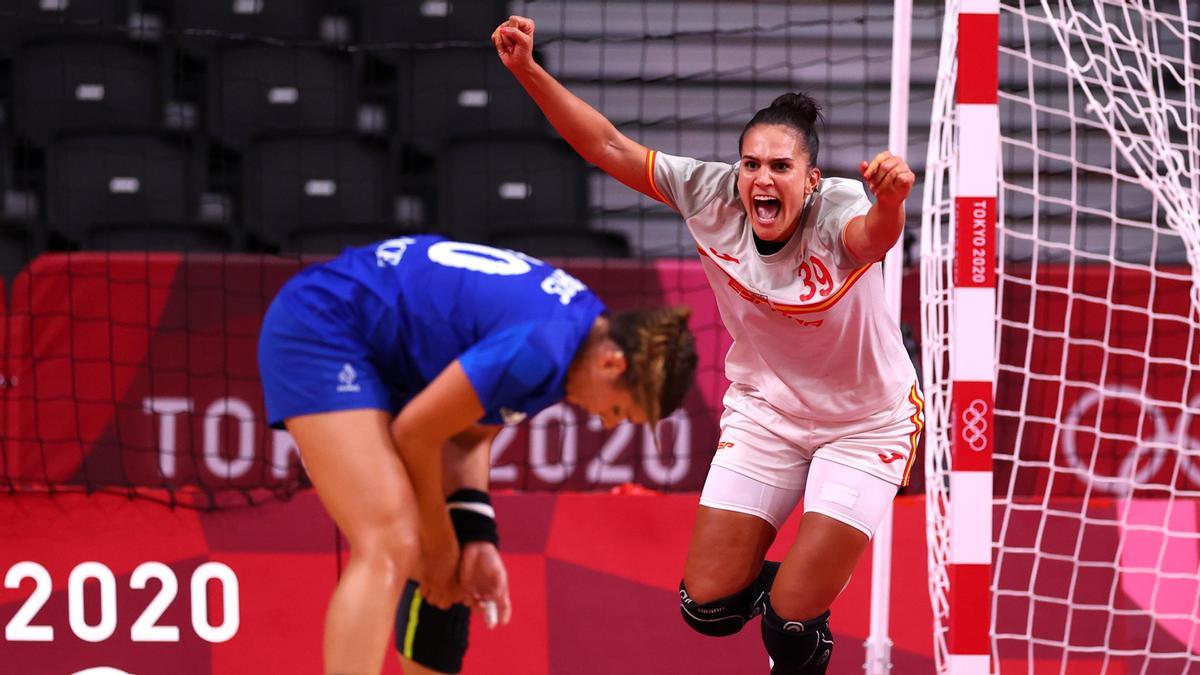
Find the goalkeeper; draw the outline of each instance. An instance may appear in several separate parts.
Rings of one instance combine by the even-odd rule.
[[[567,90],[532,59],[534,22],[513,16],[491,35],[499,56],[558,131],[581,156],[617,180],[679,212],[695,240],[724,322],[734,340],[725,363],[730,386],[725,396],[719,444],[703,490],[680,588],[682,618],[699,633],[716,636],[735,633],[751,618],[762,612],[762,638],[776,675],[824,674],[833,650],[828,609],[842,589],[898,489],[907,482],[923,422],[921,394],[898,327],[887,311],[878,263],[903,232],[905,201],[916,178],[902,158],[883,152],[860,164],[861,175],[875,199],[873,205],[859,180],[820,177],[817,103],[804,94],[785,94],[755,114],[742,131],[735,165],[671,156],[649,150],[619,132],[609,120]],[[763,562],[767,549],[801,496],[806,497],[798,534],[781,564]]]
[[[609,317],[603,303],[577,278],[517,252],[415,235],[346,250],[336,259],[304,269],[284,286],[264,316],[259,343],[259,366],[269,422],[291,432],[322,503],[350,543],[350,558],[329,601],[324,628],[324,667],[326,673],[374,673],[380,670],[400,599],[410,577],[408,607],[429,606],[443,615],[412,628],[435,646],[409,653],[432,668],[457,667],[466,632],[429,637],[429,630],[452,630],[466,619],[465,605],[496,608],[501,623],[510,616],[506,571],[496,549],[496,534],[485,492],[490,442],[502,424],[516,422],[564,399],[600,417],[607,428],[625,420],[654,423],[678,407],[695,378],[696,354],[686,308],[627,312]]]

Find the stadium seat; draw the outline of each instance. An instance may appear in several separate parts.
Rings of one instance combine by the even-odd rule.
[[[84,234],[83,248],[91,250],[135,251],[231,252],[237,249],[236,232],[220,223],[185,222],[142,222],[114,223],[91,226]]]
[[[42,154],[31,150],[28,146],[17,146],[10,134],[0,133],[0,221],[12,221],[18,223],[32,223],[38,220],[39,211],[36,193],[41,186],[41,162],[30,158],[35,154],[40,158]]]
[[[631,250],[628,238],[622,233],[611,231],[600,231],[577,228],[570,229],[554,228],[516,228],[491,233],[486,243],[498,247],[515,249],[536,257],[600,257],[609,258],[630,256]]]
[[[41,247],[36,226],[32,224],[5,220],[0,220],[0,278],[10,279],[14,276],[31,260],[36,256]]]
[[[586,184],[584,163],[564,142],[540,138],[508,138],[458,141],[450,144],[442,151],[439,174],[439,219],[444,229],[453,235],[477,241],[486,241],[491,232],[515,228],[558,228],[566,230],[585,227]]]
[[[55,134],[69,131],[161,126],[163,121],[163,103],[158,50],[151,44],[98,39],[94,40],[43,41],[26,44],[18,52],[14,61],[14,126],[17,132],[39,145],[47,146]]]
[[[208,68],[208,127],[214,136],[233,147],[241,147],[255,135],[263,133],[327,131],[352,129],[355,121],[355,93],[352,64],[345,53],[313,48],[290,48],[261,45],[224,47],[215,54]]]
[[[387,239],[418,233],[425,231],[384,222],[359,224],[351,223],[343,223],[334,225],[297,228],[291,231],[283,245],[282,249],[287,252],[316,255],[337,254],[347,247],[360,246]]]
[[[0,4],[0,48],[7,56],[23,42],[54,36],[96,36],[125,37],[132,7],[128,0],[7,0]]]
[[[476,42],[482,45],[490,44],[490,35],[500,21],[508,17],[506,0],[361,0],[360,33],[362,41],[379,57],[388,60],[398,57],[404,50],[394,48],[407,45],[454,41]]]
[[[206,53],[223,40],[239,40],[268,38],[287,40],[314,40],[318,38],[320,15],[314,3],[300,0],[170,0],[168,23],[177,35],[176,41],[187,50],[196,53]]]
[[[402,141],[427,153],[446,139],[469,134],[514,133],[529,135],[544,132],[546,125],[544,117],[537,107],[499,60],[493,47],[479,48],[449,48],[414,51],[409,60],[398,65],[398,85],[397,130]]]
[[[391,197],[387,155],[385,151],[362,140],[337,136],[331,137],[289,137],[260,139],[248,148],[243,161],[243,217],[249,234],[269,250],[288,246],[293,233],[322,228],[362,228],[391,222],[388,212]]]
[[[199,171],[186,146],[158,134],[131,134],[73,135],[57,139],[51,147],[48,160],[47,215],[52,229],[68,241],[80,244],[92,240],[97,233],[142,224],[182,225],[190,220]]]
[[[12,142],[11,138],[6,134],[0,133],[0,195],[11,186],[14,164]]]

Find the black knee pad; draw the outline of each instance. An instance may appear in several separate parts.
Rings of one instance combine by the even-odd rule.
[[[768,598],[764,605],[762,636],[765,647],[772,661],[771,675],[825,675],[834,646],[833,637],[828,624],[830,613],[827,611],[818,617],[804,621],[787,621],[778,616],[771,606]]]
[[[765,561],[761,573],[751,585],[730,596],[701,604],[691,599],[682,580],[679,591],[681,603],[681,613],[686,623],[699,633],[711,636],[722,637],[737,633],[748,621],[762,612],[763,603],[781,563],[769,561]]]
[[[765,603],[781,564],[780,562],[765,560],[761,571],[756,581],[757,588],[764,592],[763,593],[758,605],[758,613],[762,613],[763,606]]]
[[[418,591],[420,583],[409,579],[397,611],[395,626],[395,647],[401,655],[427,668],[444,673],[460,673],[468,643],[470,608],[457,603],[445,611],[427,603]]]

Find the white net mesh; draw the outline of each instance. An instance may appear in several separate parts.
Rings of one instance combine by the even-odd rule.
[[[957,63],[954,57],[957,45],[957,2],[949,0],[942,37],[939,70],[932,109],[930,139],[927,156],[922,216],[921,267],[923,386],[926,397],[925,445],[927,542],[931,604],[935,621],[934,650],[939,672],[945,672],[949,610],[947,594],[949,589],[949,490],[951,415],[949,348],[953,249],[952,232],[954,205],[952,179],[956,137],[953,117]]]
[[[1002,164],[997,235],[997,356],[992,654],[999,673],[1200,673],[1200,422],[1200,348],[1197,313],[1200,270],[1200,2],[1028,2],[1003,0],[1000,10],[1000,107]],[[970,145],[955,146],[952,97],[955,74],[953,46],[957,12],[951,7],[934,111],[923,226],[924,360],[928,404],[927,458],[931,580],[939,668],[946,663],[947,519],[952,497],[946,489],[950,461],[949,268],[953,246],[950,160]]]

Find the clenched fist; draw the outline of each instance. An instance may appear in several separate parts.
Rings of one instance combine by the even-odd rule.
[[[535,27],[534,21],[528,18],[514,15],[509,17],[507,21],[498,26],[492,34],[492,40],[504,65],[511,70],[527,66],[532,63],[533,38]]]
[[[915,175],[902,157],[893,154],[888,151],[883,151],[875,156],[870,162],[863,161],[860,165],[860,172],[877,202],[889,206],[898,206],[908,197],[915,182]]]

